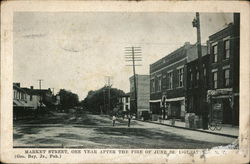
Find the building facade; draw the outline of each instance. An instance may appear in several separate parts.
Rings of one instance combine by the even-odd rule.
[[[149,75],[140,75],[136,74],[136,82],[137,100],[137,110],[136,112],[135,105],[135,95],[134,80],[134,76],[130,77],[130,109],[131,113],[136,114],[139,119],[143,111],[149,111],[149,107],[150,91],[150,80]]]
[[[187,71],[187,81],[186,85],[187,85],[186,89],[187,109],[187,113],[195,113],[195,115],[202,116],[202,109],[200,109],[201,106],[203,101],[206,101],[207,92],[208,88],[209,70],[209,61],[210,57],[208,54],[204,54],[206,55],[202,56],[201,63],[202,67],[200,71],[198,60],[199,59],[196,59],[187,63],[186,65]],[[203,73],[202,81],[200,81],[201,79],[201,77],[200,73]]]
[[[210,58],[209,63],[211,68],[209,73],[211,74],[209,81],[209,89],[207,93],[208,100],[211,105],[210,118],[220,120],[223,124],[228,124],[239,125],[239,58],[239,40],[240,40],[239,36],[240,30],[239,26],[240,22],[240,14],[234,14],[234,22],[230,24],[225,28],[210,36],[209,35]]]
[[[27,103],[31,105],[33,109],[45,108],[46,107],[45,103],[44,105],[43,96],[38,93],[36,88],[35,90],[32,85],[31,87],[30,85],[30,88],[25,88],[25,87],[21,89],[25,90],[25,91],[28,95]]]
[[[185,43],[185,45],[152,64],[150,66],[150,109],[153,114],[159,115],[163,115],[163,119],[167,115],[168,117],[183,118],[185,117],[186,109],[186,81],[187,83],[186,77],[187,73],[186,65],[187,61],[195,60],[198,56],[197,53],[197,49],[196,45],[192,45],[189,43]],[[206,46],[202,46],[202,54],[206,54],[206,50],[207,50]]]
[[[123,103],[122,107],[122,111],[127,112],[125,111],[130,111],[130,93],[126,93],[121,99],[122,105]]]
[[[15,119],[19,119],[17,118],[24,117],[27,113],[31,113],[29,111],[34,107],[30,104],[28,102],[29,94],[28,96],[27,92],[20,87],[20,83],[13,83],[13,118]]]

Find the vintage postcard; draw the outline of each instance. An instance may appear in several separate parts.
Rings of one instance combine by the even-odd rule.
[[[228,2],[215,1],[92,1],[5,1],[1,3],[1,162],[6,163],[249,163],[249,157],[249,24],[249,2],[232,1]]]

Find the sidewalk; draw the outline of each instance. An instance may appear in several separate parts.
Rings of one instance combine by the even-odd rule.
[[[146,121],[148,122],[158,124],[174,127],[179,128],[186,129],[190,130],[203,132],[212,134],[226,136],[236,138],[238,138],[239,134],[239,127],[228,125],[223,125],[222,123],[222,129],[220,131],[216,130],[213,131],[209,129],[208,130],[198,129],[194,129],[185,127],[185,122],[183,122],[176,120],[174,125],[171,125],[171,120],[163,120],[159,121],[159,120],[157,121]]]

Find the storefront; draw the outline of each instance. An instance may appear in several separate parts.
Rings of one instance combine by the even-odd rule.
[[[172,117],[180,119],[185,117],[185,97],[179,97],[177,98],[173,98],[164,100],[166,101],[167,114],[169,118],[174,118]]]
[[[207,101],[209,102],[210,106],[210,110],[209,115],[210,121],[217,121],[223,124],[239,125],[239,95],[232,92],[232,89],[219,89],[217,90],[208,90],[207,95]]]

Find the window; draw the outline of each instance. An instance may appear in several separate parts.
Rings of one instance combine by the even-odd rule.
[[[206,68],[204,63],[203,65],[203,74],[205,78],[206,76]]]
[[[213,72],[213,87],[215,90],[218,86],[217,85],[217,72]]]
[[[162,82],[162,89],[165,89],[166,87],[167,80],[166,79],[166,75],[163,75]]]
[[[229,87],[230,83],[230,70],[229,69],[225,69],[224,72],[224,87]]]
[[[184,73],[183,68],[182,68],[178,70],[178,79],[179,81],[178,85],[179,87],[183,87],[183,71]]]
[[[190,72],[190,80],[189,85],[190,83],[189,87],[192,88],[193,82],[193,73],[191,71],[191,68],[190,70],[191,74]]]
[[[198,86],[199,80],[199,72],[200,71],[196,70],[196,86]]]
[[[173,87],[173,76],[172,72],[169,72],[168,75],[168,89],[172,89]]]
[[[152,93],[155,92],[155,80],[153,78],[151,81],[151,91]]]
[[[224,59],[228,59],[230,55],[230,44],[229,40],[225,40],[224,43]]]
[[[161,77],[159,77],[158,80],[157,91],[161,91]]]
[[[218,54],[217,49],[217,45],[216,45],[214,46],[213,47],[213,61],[214,63],[218,61],[217,60],[218,55],[217,52]]]

